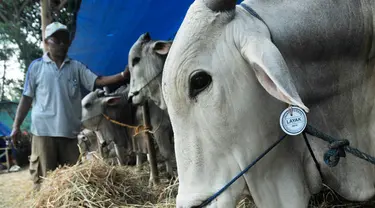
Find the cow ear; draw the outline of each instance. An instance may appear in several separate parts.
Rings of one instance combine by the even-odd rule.
[[[108,106],[115,106],[119,105],[121,101],[121,97],[119,96],[115,96],[117,97],[109,97],[105,99],[105,104]]]
[[[161,55],[165,55],[168,54],[169,51],[172,44],[172,41],[157,41],[153,43],[152,48],[155,52]]]
[[[309,112],[309,110],[302,101],[298,93],[294,84],[288,68],[285,61],[277,47],[267,38],[255,37],[243,37],[241,44],[241,52],[243,56],[248,62],[255,73],[257,79],[266,91],[274,97],[283,102],[293,105],[299,106],[307,112]]]

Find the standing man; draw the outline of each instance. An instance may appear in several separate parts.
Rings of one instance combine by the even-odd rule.
[[[128,73],[122,72],[116,75],[99,77],[92,72],[83,64],[76,60],[71,59],[67,55],[68,49],[71,43],[69,32],[66,26],[58,22],[53,22],[46,27],[44,41],[47,47],[47,52],[40,58],[33,61],[29,66],[26,77],[23,94],[18,107],[11,136],[15,145],[16,139],[20,132],[20,127],[32,104],[32,118],[31,133],[33,134],[32,143],[32,151],[30,159],[30,171],[34,184],[34,189],[39,190],[41,181],[40,175],[45,177],[47,171],[52,170],[63,164],[72,165],[76,163],[79,156],[79,152],[77,144],[77,134],[79,133],[81,125],[81,98],[80,85],[92,92],[96,86],[104,86],[117,83],[124,82]]]

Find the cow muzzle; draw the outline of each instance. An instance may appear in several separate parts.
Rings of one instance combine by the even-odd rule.
[[[197,194],[182,194],[184,195],[178,194],[177,196],[176,207],[179,208],[198,208],[211,194],[206,194],[201,193]],[[216,203],[212,203],[207,207],[215,207],[217,206]]]
[[[128,96],[127,102],[130,104],[132,104],[132,100],[133,96]]]
[[[139,96],[140,92],[139,94],[139,91],[134,91],[136,92],[129,93],[128,98],[128,100],[127,100],[129,104],[137,105],[141,105],[143,103],[141,98]]]

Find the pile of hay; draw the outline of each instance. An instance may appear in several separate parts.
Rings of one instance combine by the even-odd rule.
[[[98,157],[91,159],[82,164],[69,167],[62,167],[50,173],[43,183],[40,191],[36,193],[27,203],[29,207],[96,207],[100,208],[109,207],[157,207],[161,208],[170,207],[175,207],[175,199],[177,194],[178,184],[178,179],[169,183],[163,176],[163,171],[161,171],[161,183],[157,187],[149,188],[148,186],[149,174],[148,163],[143,164],[142,171],[137,171],[137,168],[124,166],[111,166]],[[357,207],[375,207],[375,202],[359,203],[349,202],[344,200],[332,191],[327,188],[319,194],[313,196],[310,201],[309,208],[317,208],[340,207],[352,208]],[[252,199],[244,197],[237,206],[237,208],[256,208]]]
[[[177,193],[177,184],[162,184],[158,187],[148,188],[149,172],[146,167],[144,171],[137,171],[135,167],[117,166],[111,166],[98,157],[94,157],[94,159],[87,161],[83,164],[70,167],[65,166],[52,172],[45,178],[40,191],[36,193],[31,200],[30,207],[98,207],[102,208],[106,207],[175,207],[174,200]]]

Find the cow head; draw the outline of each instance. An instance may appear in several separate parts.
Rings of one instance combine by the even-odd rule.
[[[153,100],[157,106],[158,106],[162,109],[166,108],[164,99],[161,92],[161,81],[164,64],[172,42],[170,41],[157,41],[151,40],[149,33],[146,33],[141,35],[137,41],[134,44],[130,50],[128,64],[129,62],[129,69],[131,76],[129,96],[129,99],[131,99],[132,103],[137,105],[142,104],[148,99]]]
[[[125,137],[128,137],[126,130],[127,129],[112,123],[105,118],[105,115],[112,119],[120,122],[128,124],[132,124],[133,120],[131,103],[129,105],[127,101],[128,87],[122,86],[113,93],[106,95],[103,90],[97,90],[86,95],[82,100],[82,123],[85,128],[96,131],[100,131],[107,134],[102,136],[108,136],[113,137],[116,144],[121,145],[129,144],[130,138],[125,139]]]
[[[90,93],[83,98],[81,102],[82,106],[82,125],[91,130],[98,130],[99,127],[104,118],[102,113],[107,113],[111,111],[115,111],[119,108],[121,104],[124,105],[123,101],[120,96],[104,96],[105,92],[101,90],[97,90]]]
[[[198,205],[221,188],[258,156],[278,138],[282,133],[279,126],[279,115],[288,104],[297,105],[308,111],[307,107],[302,102],[296,90],[283,57],[277,48],[270,40],[270,34],[266,26],[258,19],[250,15],[243,9],[235,6],[236,0],[196,0],[190,7],[177,33],[165,63],[163,77],[163,93],[174,130],[176,156],[180,183],[177,199],[177,207],[190,207]],[[214,201],[212,207],[234,207],[242,191],[249,188],[250,175],[262,171],[258,164],[256,170],[252,170],[242,177]]]
[[[97,137],[94,131],[92,130],[87,129],[83,129],[77,136],[78,141],[78,145],[80,148],[81,153],[85,153],[86,155],[89,151],[90,152],[98,150],[98,144]]]

